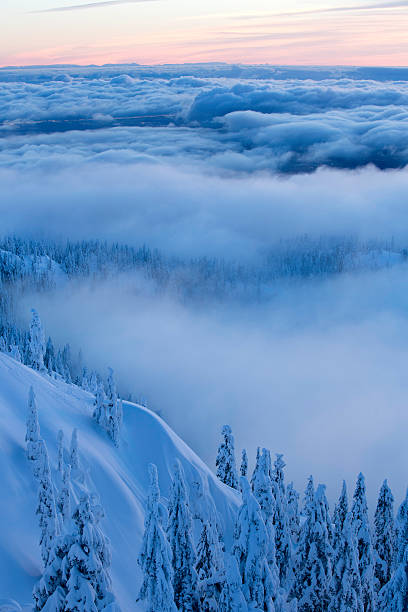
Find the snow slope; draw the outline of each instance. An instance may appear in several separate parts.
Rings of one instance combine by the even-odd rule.
[[[143,532],[144,506],[147,489],[147,466],[151,461],[157,465],[162,496],[168,496],[170,476],[176,457],[182,462],[190,490],[197,490],[197,481],[203,490],[211,494],[220,516],[220,521],[228,545],[231,538],[235,511],[240,499],[236,492],[221,484],[207,467],[195,454],[157,415],[135,404],[124,402],[124,421],[121,446],[118,450],[92,418],[93,396],[76,387],[37,373],[0,352],[0,611],[4,600],[14,599],[29,610],[32,587],[41,574],[39,531],[35,514],[36,502],[36,488],[30,466],[25,455],[25,435],[29,385],[33,385],[37,400],[41,433],[47,444],[54,481],[58,487],[60,477],[56,470],[57,433],[60,428],[64,431],[66,448],[68,448],[73,427],[78,427],[81,470],[73,480],[73,494],[76,498],[83,487],[98,493],[105,512],[102,528],[111,541],[112,551],[112,575],[114,591],[123,612],[137,609],[135,601],[141,581],[137,560]]]

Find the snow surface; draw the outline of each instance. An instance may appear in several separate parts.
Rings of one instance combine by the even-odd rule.
[[[141,582],[141,577],[137,562],[144,526],[144,505],[147,493],[148,479],[147,467],[150,462],[157,465],[162,496],[168,496],[171,472],[176,458],[182,462],[190,492],[194,487],[193,483],[200,482],[203,489],[211,494],[218,510],[227,546],[231,543],[235,512],[240,500],[239,495],[218,481],[211,471],[185,443],[155,414],[143,407],[125,401],[121,444],[118,450],[92,417],[93,396],[77,387],[35,372],[4,354],[0,353],[0,579],[0,610],[17,609],[6,605],[14,599],[25,609],[31,609],[31,589],[42,573],[39,543],[39,529],[35,513],[37,498],[36,486],[25,452],[25,440],[28,392],[31,384],[36,394],[42,438],[46,441],[55,485],[59,486],[59,475],[56,469],[58,429],[63,429],[67,450],[73,428],[78,427],[81,469],[73,474],[73,496],[76,501],[80,491],[86,488],[92,493],[98,493],[105,512],[102,528],[111,541],[113,590],[123,611],[139,609],[135,602]]]

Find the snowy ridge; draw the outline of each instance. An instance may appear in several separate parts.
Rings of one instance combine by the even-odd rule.
[[[42,574],[38,522],[35,514],[37,489],[25,451],[24,441],[26,426],[28,392],[31,385],[35,389],[42,437],[47,444],[54,484],[59,485],[57,469],[57,436],[60,429],[64,432],[66,449],[74,427],[78,427],[80,460],[80,470],[73,477],[73,498],[76,503],[82,489],[98,495],[106,516],[102,523],[103,530],[111,541],[113,590],[122,610],[138,609],[135,602],[141,582],[137,559],[143,535],[144,512],[148,483],[147,464],[156,463],[158,470],[160,488],[163,496],[169,496],[170,477],[176,458],[181,461],[189,489],[201,486],[204,493],[210,493],[217,509],[227,546],[231,544],[232,530],[236,509],[240,502],[239,495],[218,481],[208,468],[197,456],[159,417],[143,407],[127,402],[123,402],[124,414],[121,443],[118,449],[92,418],[94,396],[77,387],[35,372],[4,354],[0,354],[0,459],[1,463],[0,482],[2,490],[0,512],[5,528],[0,530],[0,597],[4,600],[18,600],[28,611],[32,605],[31,595],[33,586]],[[201,505],[201,510],[192,507],[193,517],[207,511],[205,505]]]

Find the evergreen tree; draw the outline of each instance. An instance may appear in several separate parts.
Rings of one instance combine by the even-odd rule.
[[[169,503],[169,517],[167,533],[172,553],[172,562],[174,574],[174,598],[177,608],[181,612],[189,612],[196,609],[195,593],[197,578],[195,569],[196,555],[193,538],[192,527],[192,521],[184,476],[181,464],[177,459],[175,465]]]
[[[197,549],[197,556],[196,569],[198,577],[199,608],[200,612],[215,612],[218,610],[217,597],[220,590],[220,586],[223,582],[223,554],[218,534],[215,526],[207,520],[203,525]]]
[[[307,517],[312,510],[314,505],[314,498],[315,494],[313,476],[310,474],[304,496],[302,512],[303,516]]]
[[[345,481],[343,481],[342,490],[338,502],[335,507],[333,515],[334,532],[333,533],[333,548],[336,549],[338,544],[342,538],[344,523],[348,514],[348,500],[347,489]]]
[[[39,518],[39,522],[41,533],[40,540],[41,554],[44,565],[47,563],[54,538],[58,535],[58,527],[55,500],[48,457],[47,449],[44,441],[40,439],[38,443],[38,460],[37,458],[39,488],[38,489],[38,502],[36,512]]]
[[[298,547],[295,562],[295,580],[292,593],[298,600],[298,608],[300,612],[326,612],[329,602],[329,587],[332,575],[332,549],[330,543],[330,536],[328,528],[328,507],[324,485],[319,485],[314,496],[314,504],[309,504],[307,517],[301,528]]]
[[[407,491],[406,496],[398,510],[395,525],[395,543],[394,566],[395,569],[399,567],[403,562],[405,551],[408,545],[408,489]]]
[[[402,561],[398,565],[390,580],[381,590],[378,595],[378,612],[406,612],[408,609],[408,546],[407,546],[403,555]]]
[[[394,552],[395,538],[393,504],[394,500],[386,479],[385,479],[380,491],[374,519],[375,535],[374,541],[375,545],[376,554],[375,576],[377,580],[377,589],[379,590],[390,580],[394,561]]]
[[[287,503],[288,523],[292,538],[293,545],[296,545],[299,535],[300,524],[299,507],[299,496],[298,492],[294,488],[293,482],[288,484],[286,491]]]
[[[44,365],[45,343],[44,333],[39,315],[36,310],[32,309],[31,311],[32,317],[30,327],[30,355],[31,367],[36,370],[41,371],[45,369]]]
[[[97,386],[96,395],[94,404],[95,406],[93,415],[98,424],[99,424],[106,428],[108,424],[108,420],[105,403],[106,399],[104,388],[102,383],[99,379]]]
[[[223,441],[219,447],[216,461],[217,473],[218,478],[224,483],[233,488],[238,490],[238,479],[235,460],[234,444],[234,440],[230,426],[226,425],[222,428]]]
[[[233,555],[225,555],[225,578],[219,601],[219,612],[248,612],[248,607],[245,598],[241,589],[242,583],[236,559]]]
[[[51,337],[49,337],[47,342],[46,347],[44,358],[44,364],[50,375],[54,369],[55,371],[55,352],[53,344]]]
[[[352,524],[357,544],[358,559],[362,590],[362,597],[365,612],[375,612],[376,608],[375,569],[375,558],[368,515],[368,511],[366,498],[365,481],[364,476],[360,473],[358,477],[356,487],[353,498],[352,513]]]
[[[282,499],[285,495],[284,472],[285,463],[283,460],[283,454],[276,454],[276,458],[274,462],[274,468],[272,478],[278,488],[279,488]]]
[[[363,605],[360,574],[358,563],[358,556],[355,538],[352,526],[352,517],[351,513],[347,513],[343,520],[338,522],[338,528],[342,524],[342,530],[337,540],[337,545],[335,550],[333,568],[333,575],[330,584],[330,603],[328,608],[328,612],[363,612]],[[342,500],[343,495],[339,498]]]
[[[57,438],[57,466],[58,472],[63,473],[64,469],[64,435],[62,430],[59,430]]]
[[[111,590],[111,582],[109,571],[111,558],[108,540],[103,534],[92,511],[88,494],[84,493],[72,517],[74,525],[74,529],[70,547],[62,563],[62,582],[65,586],[67,591],[64,610],[71,612],[97,612],[101,610],[119,610]]]
[[[138,561],[143,573],[143,582],[140,590],[139,599],[146,602],[146,612],[156,612],[161,610],[171,612],[176,612],[177,608],[174,602],[174,593],[172,584],[173,576],[173,571],[171,563],[171,549],[163,529],[163,514],[167,515],[167,511],[160,503],[160,493],[158,484],[157,467],[150,463],[149,468],[150,482],[145,523],[145,529],[142,546]]]
[[[275,501],[275,509],[273,521],[275,530],[276,561],[278,566],[281,585],[286,588],[287,584],[291,580],[290,575],[292,563],[292,538],[289,523],[289,519],[286,496],[283,481],[283,474],[276,473],[276,465],[275,468],[273,486],[273,490]],[[282,467],[281,462],[281,456],[278,456],[279,466]]]
[[[246,477],[241,477],[242,505],[239,510],[235,526],[234,535],[233,553],[237,561],[242,581],[242,587],[248,606],[262,610],[273,610],[273,599],[276,595],[276,587],[267,562],[268,540],[268,534],[262,516],[261,508],[252,493]]]
[[[78,433],[77,428],[74,428],[73,432],[72,433],[70,449],[70,464],[72,469],[75,470],[79,468],[79,461],[78,438]]]
[[[247,476],[248,468],[248,462],[247,453],[245,449],[243,449],[242,452],[241,464],[240,468],[240,472],[241,476]]]
[[[40,435],[40,431],[35,394],[32,385],[29,390],[28,403],[28,412],[26,432],[25,440],[27,445],[27,459],[34,462],[38,457],[38,446]]]
[[[60,514],[62,518],[63,524],[70,520],[71,516],[71,465],[69,464],[65,466],[63,474],[61,490],[57,500],[57,509]]]

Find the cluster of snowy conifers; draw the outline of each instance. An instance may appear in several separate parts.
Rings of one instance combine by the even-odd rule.
[[[217,475],[223,482],[242,492],[242,504],[236,519],[233,544],[218,607],[199,608],[209,610],[299,610],[303,612],[403,612],[408,610],[408,493],[394,518],[393,497],[386,480],[382,485],[374,517],[374,525],[370,524],[364,476],[359,473],[350,510],[345,482],[333,514],[330,513],[324,485],[320,485],[315,489],[312,476],[308,481],[301,511],[299,507],[299,495],[291,484],[285,485],[283,456],[278,454],[273,464],[268,449],[258,450],[254,471],[249,483],[247,479],[247,455],[243,450],[239,481],[234,456],[234,442],[230,427],[225,425],[217,459]],[[245,601],[239,608],[231,604],[225,605],[225,588],[230,591],[228,574],[232,562],[235,594],[241,591]]]
[[[35,394],[31,387],[29,397],[29,407],[26,432],[27,458],[32,466],[33,474],[38,486],[38,502],[36,512],[39,521],[41,554],[44,570],[42,577],[33,589],[34,609],[50,612],[97,612],[101,610],[108,612],[119,612],[119,608],[111,591],[111,581],[109,573],[111,556],[108,541],[102,531],[99,523],[104,514],[96,496],[88,494],[85,480],[86,476],[80,467],[77,430],[73,431],[69,453],[64,447],[64,436],[61,430],[58,435],[57,483],[53,483],[46,444],[41,438]],[[79,482],[81,493],[78,503],[73,504],[71,481]]]
[[[75,369],[72,362],[70,348],[68,344],[64,347],[63,351],[56,352],[51,338],[45,344],[45,337],[43,327],[39,316],[36,310],[32,309],[32,315],[29,332],[18,336],[17,330],[11,326],[0,337],[0,351],[5,352],[18,361],[39,372],[48,373],[51,377],[61,379],[69,384],[74,383],[95,396],[95,408],[93,416],[97,422],[108,434],[116,445],[118,446],[123,414],[122,401],[118,393],[113,371],[110,367],[108,371],[108,375],[105,381],[96,371],[88,372],[87,366],[82,368],[81,376],[74,376]]]

